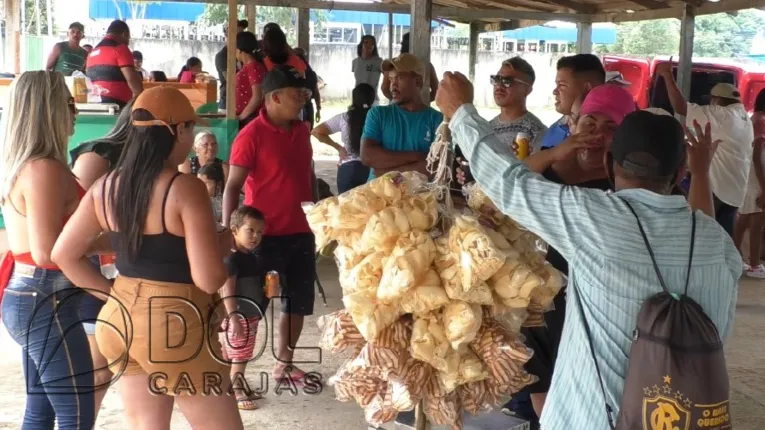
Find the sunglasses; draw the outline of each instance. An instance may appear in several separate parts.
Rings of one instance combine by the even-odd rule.
[[[497,75],[490,75],[490,83],[494,86],[501,85],[506,88],[510,88],[514,85],[518,84],[523,85],[530,85],[526,82],[512,77],[508,77]]]

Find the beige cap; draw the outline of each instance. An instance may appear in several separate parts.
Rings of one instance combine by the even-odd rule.
[[[712,88],[710,96],[717,97],[739,101],[741,101],[741,95],[739,90],[734,85],[726,83],[718,83]]]
[[[404,53],[390,60],[385,60],[382,64],[382,70],[385,72],[389,72],[394,70],[398,72],[411,72],[423,77],[425,76],[425,67],[421,60],[414,55],[408,53]]]

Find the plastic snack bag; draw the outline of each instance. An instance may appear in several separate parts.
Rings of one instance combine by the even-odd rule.
[[[443,310],[442,319],[443,319],[446,336],[454,350],[459,350],[460,346],[471,342],[475,337],[481,325],[483,312],[480,306],[459,301],[452,301]]]
[[[429,364],[435,369],[444,371],[447,370],[447,356],[450,352],[451,348],[442,323],[438,314],[431,313],[421,317],[415,316],[412,332],[411,342],[411,355],[416,359]]]
[[[509,256],[503,265],[489,280],[488,284],[505,305],[511,308],[526,308],[535,290],[543,285],[543,281],[541,277],[534,273],[519,255],[515,256]]]
[[[401,310],[406,313],[423,314],[439,309],[449,303],[449,299],[441,283],[441,279],[438,273],[434,269],[429,269],[424,276],[417,281],[417,285],[412,289],[405,293],[401,302]]]
[[[391,255],[385,264],[377,293],[378,300],[385,304],[400,300],[406,292],[415,287],[417,280],[427,272],[435,258],[435,246],[430,236],[426,232],[414,231],[409,234],[399,238]]]
[[[449,242],[451,250],[459,256],[460,273],[463,290],[467,292],[480,282],[484,282],[500,269],[504,262],[506,257],[494,244],[484,229],[475,218],[461,215],[454,217],[455,222],[449,232]]]
[[[319,343],[320,347],[333,353],[339,353],[349,348],[363,345],[365,341],[363,337],[356,327],[349,313],[345,310],[340,310],[330,314],[319,317],[318,324],[322,332]]]
[[[328,213],[330,217],[330,227],[338,234],[342,231],[360,231],[364,229],[370,217],[387,206],[387,203],[379,197],[366,191],[366,186],[361,186],[344,193],[337,197],[338,201],[338,205],[329,209]]]
[[[374,292],[375,291],[365,290],[349,294],[343,297],[344,306],[351,316],[356,326],[367,341],[373,341],[382,330],[395,322],[401,316],[398,303],[387,304],[379,303]]]
[[[391,204],[402,199],[407,196],[412,195],[426,184],[428,180],[426,176],[416,172],[390,172],[373,180],[366,184],[367,190],[371,193],[385,201],[387,204]]]
[[[376,294],[381,279],[386,258],[383,252],[375,252],[365,257],[348,272],[341,272],[339,279],[344,295],[362,291],[367,291],[373,294]]]

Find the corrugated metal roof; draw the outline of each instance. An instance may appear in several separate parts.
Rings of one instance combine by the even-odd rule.
[[[558,41],[562,41],[574,43],[577,39],[577,28],[560,28],[544,26],[533,26],[514,30],[504,31],[503,36],[508,39],[525,40]],[[616,42],[616,29],[608,28],[592,28],[592,42],[595,44],[612,44]]]
[[[205,4],[196,3],[164,2],[147,5],[144,19],[151,20],[171,20],[191,22],[196,21],[203,13],[205,9]],[[120,15],[124,19],[132,19],[130,8],[126,1],[118,1],[119,11],[113,0],[89,0],[89,14],[91,19],[119,19]]]

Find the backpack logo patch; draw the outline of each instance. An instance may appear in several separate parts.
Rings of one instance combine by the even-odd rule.
[[[691,411],[692,401],[683,395],[679,390],[673,391],[671,384],[671,377],[667,375],[663,377],[664,386],[654,385],[651,387],[644,387],[643,410],[643,430],[686,430],[690,429],[691,419]]]

